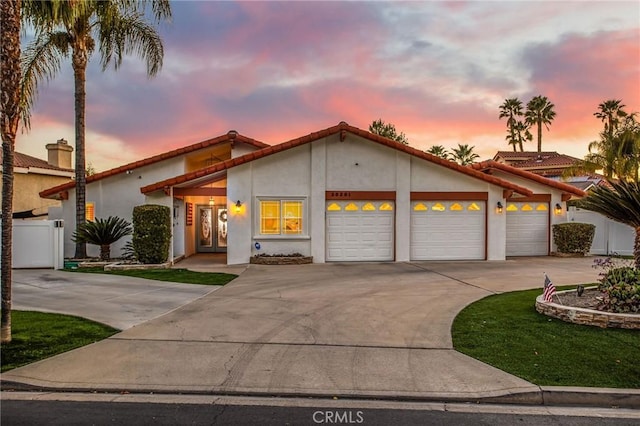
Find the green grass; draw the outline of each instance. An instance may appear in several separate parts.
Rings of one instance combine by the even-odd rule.
[[[1,350],[1,368],[2,372],[18,367],[104,339],[119,331],[106,325],[81,318],[67,315],[13,310],[12,315],[12,343],[3,344]]]
[[[536,297],[542,293],[540,289],[489,296],[470,305],[461,311],[454,321],[452,328],[453,345],[456,350],[538,385],[631,388],[640,388],[640,331],[616,329],[604,329],[567,323],[536,313],[534,306]]]
[[[233,274],[196,272],[185,269],[160,269],[104,271],[101,266],[88,268],[66,269],[64,270],[74,272],[96,273],[118,275],[134,277],[162,281],[192,284],[211,285],[224,285],[238,276]]]

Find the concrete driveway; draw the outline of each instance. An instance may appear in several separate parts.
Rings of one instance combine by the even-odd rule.
[[[114,275],[94,274],[39,269],[13,270],[12,294],[13,308],[17,310],[32,310],[76,315],[109,325],[120,330],[129,328],[164,314],[221,287],[219,286],[191,285],[148,280]]]
[[[232,283],[172,312],[95,344],[3,374],[1,379],[39,386],[69,389],[202,392],[237,394],[324,395],[469,399],[511,395],[516,401],[519,396],[538,392],[538,387],[452,350],[450,331],[452,320],[464,306],[491,293],[543,286],[543,271],[558,285],[596,281],[597,271],[590,267],[592,259],[524,258],[500,262],[452,262],[340,264],[286,266],[250,266]]]

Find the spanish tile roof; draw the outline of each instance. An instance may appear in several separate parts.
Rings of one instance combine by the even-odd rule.
[[[89,176],[85,179],[87,184],[140,167],[145,166],[176,157],[215,145],[227,142],[232,142],[236,141],[248,144],[260,149],[270,146],[269,145],[254,139],[243,136],[234,131],[231,131],[226,134],[167,152],[141,160]],[[75,187],[75,181],[71,182],[47,189],[38,194],[43,198],[53,197],[62,192]]]
[[[40,159],[29,155],[20,153],[18,152],[14,152],[14,168],[36,168],[59,171],[69,172],[73,172],[73,169],[69,169],[57,167],[50,164],[45,160]],[[0,151],[0,164],[2,164],[2,160],[3,156],[2,151]]]
[[[380,144],[467,175],[516,192],[529,197],[533,193],[528,189],[495,177],[441,158],[411,147],[349,125],[343,121],[335,126],[294,139],[277,145],[269,146],[260,150],[249,153],[245,155],[227,160],[208,167],[161,181],[141,188],[141,192],[145,194],[171,187],[218,172],[225,170],[280,152],[319,140],[338,133],[346,136],[347,132]]]
[[[494,157],[494,161],[495,160],[500,157],[505,159],[512,160],[518,160],[522,161],[537,157],[538,155],[547,156],[554,156],[559,154],[556,152],[548,152],[526,151],[522,152],[514,151],[498,151]]]
[[[567,193],[581,197],[585,196],[587,194],[580,189],[572,185],[543,177],[537,174],[528,171],[491,160],[489,160],[471,165],[472,168],[479,171],[489,171],[492,169],[496,169],[540,183],[560,190]]]
[[[555,175],[560,175],[565,168],[575,165],[583,161],[577,158],[555,152],[521,152],[499,151],[493,158],[494,161],[503,160],[510,165],[514,167],[532,171],[536,169],[536,173],[550,176]],[[544,173],[541,169],[545,169]]]

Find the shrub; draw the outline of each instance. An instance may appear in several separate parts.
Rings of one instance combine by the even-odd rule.
[[[131,224],[122,218],[110,216],[106,219],[95,218],[97,220],[87,222],[79,226],[72,236],[73,242],[87,243],[100,246],[100,259],[106,262],[110,260],[110,245],[123,237],[131,234]]]
[[[600,267],[605,270],[600,275],[599,290],[603,292],[603,300],[599,309],[613,312],[624,313],[640,313],[640,269],[631,266],[623,265],[621,266],[620,262],[614,262],[609,258],[597,263],[596,267]]]
[[[554,242],[557,247],[559,253],[578,253],[587,254],[590,250],[595,232],[595,225],[582,223],[569,222],[567,223],[557,224],[553,225],[553,234]]]
[[[170,208],[165,206],[155,205],[142,205],[134,207],[133,214],[133,228],[134,226],[132,241],[135,256],[141,263],[148,264],[157,264],[167,262],[169,248],[171,239],[171,223]]]

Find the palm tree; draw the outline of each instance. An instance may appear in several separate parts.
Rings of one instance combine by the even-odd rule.
[[[523,142],[527,140],[531,140],[531,135],[527,127],[518,117],[522,117],[523,113],[522,109],[523,107],[522,102],[517,98],[511,98],[505,100],[503,104],[500,107],[500,112],[499,119],[507,118],[507,134],[506,139],[509,145],[513,147],[513,151],[516,152],[518,147],[521,153],[523,150]]]
[[[479,158],[479,155],[473,152],[474,146],[469,147],[467,144],[463,145],[458,143],[458,148],[451,149],[453,152],[452,156],[453,160],[459,163],[460,165],[465,166],[474,163],[477,158]]]
[[[624,180],[629,180],[638,182],[639,178],[640,156],[640,125],[636,122],[633,114],[626,117],[622,125],[615,131],[611,134],[606,130],[600,133],[600,140],[591,142],[588,147],[590,153],[585,156],[585,161],[591,165],[590,170],[593,171],[602,169],[603,173],[608,179],[616,178]]]
[[[86,222],[77,228],[73,235],[73,242],[79,241],[100,246],[100,257],[102,261],[110,261],[110,246],[123,237],[132,234],[131,224],[122,218],[110,216],[106,219],[97,218],[93,221]]]
[[[595,112],[593,115],[601,120],[604,124],[604,132],[608,134],[610,138],[617,129],[621,119],[622,119],[628,115],[623,109],[626,105],[621,104],[622,100],[608,100],[599,104],[598,107],[599,111]]]
[[[75,137],[76,145],[75,168],[76,192],[76,227],[85,223],[86,172],[85,147],[85,131],[86,69],[91,55],[98,48],[103,71],[112,63],[117,71],[125,54],[134,53],[146,62],[149,77],[156,75],[162,66],[164,51],[161,39],[155,28],[145,20],[146,6],[151,3],[155,23],[171,17],[170,0],[139,1],[130,0],[95,1],[87,0],[75,0],[71,2],[48,2],[32,1],[25,9],[25,16],[35,29],[35,40],[27,46],[23,60],[23,88],[26,101],[30,106],[33,102],[38,81],[52,78],[59,71],[62,59],[70,56],[74,74],[75,94]],[[76,243],[75,258],[86,258],[86,243]],[[53,13],[52,3],[60,8],[57,14]]]
[[[444,159],[449,160],[451,159],[451,154],[447,151],[445,147],[441,145],[433,145],[426,151],[424,151],[428,153]]]
[[[542,125],[544,124],[547,130],[549,130],[549,126],[556,116],[556,112],[554,110],[554,105],[546,97],[538,95],[531,99],[527,105],[525,115],[525,124],[528,126],[537,126],[537,140],[538,144],[537,149],[538,153],[542,151]]]
[[[614,220],[635,228],[634,260],[636,269],[640,269],[640,184],[636,182],[621,181],[609,181],[611,188],[604,186],[599,186],[592,190],[590,194],[580,202],[580,207],[600,213]]]
[[[2,140],[3,167],[2,184],[2,217],[1,246],[2,252],[0,262],[1,275],[0,340],[2,344],[11,342],[12,338],[11,327],[12,289],[12,229],[14,166],[15,139],[20,118],[20,60],[21,50],[20,43],[21,21],[20,14],[22,6],[21,0],[5,0],[0,3],[0,28],[2,28],[2,37],[0,37],[0,90],[0,128]]]

